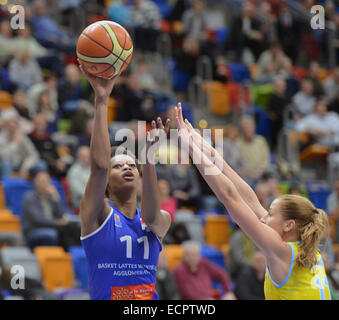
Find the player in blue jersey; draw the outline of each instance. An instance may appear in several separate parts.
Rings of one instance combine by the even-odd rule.
[[[100,300],[113,300],[128,299],[135,300],[158,299],[158,295],[155,289],[156,275],[159,254],[162,248],[161,241],[168,231],[171,221],[170,214],[160,209],[160,201],[155,166],[148,162],[141,167],[143,178],[141,208],[137,208],[137,190],[140,177],[135,157],[127,152],[111,156],[111,149],[108,130],[107,116],[108,100],[114,85],[115,79],[107,80],[96,77],[90,75],[80,66],[83,73],[90,83],[95,93],[94,127],[92,132],[90,148],[91,166],[91,172],[80,207],[80,213],[82,225],[81,238],[88,262],[89,288],[91,299]],[[154,121],[151,127],[163,130],[169,130],[168,121],[165,128],[159,118],[156,125]],[[150,147],[153,143],[147,143],[146,148]]]

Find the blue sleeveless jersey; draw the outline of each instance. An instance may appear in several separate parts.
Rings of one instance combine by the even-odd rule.
[[[140,209],[137,207],[137,215],[132,219],[124,215],[110,203],[112,210],[102,225],[92,233],[81,238],[86,255],[88,264],[89,286],[89,291],[91,299],[98,300],[150,300],[158,299],[158,295],[155,289],[156,275],[159,254],[162,248],[159,238],[142,222]]]

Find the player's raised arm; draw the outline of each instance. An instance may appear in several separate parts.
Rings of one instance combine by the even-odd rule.
[[[108,100],[114,85],[114,79],[109,80],[95,77],[86,72],[80,64],[81,70],[90,83],[94,91],[95,95],[94,125],[91,138],[90,149],[91,172],[84,195],[81,201],[80,208],[80,213],[82,224],[82,228],[81,235],[84,236],[96,230],[104,220],[110,211],[109,205],[105,203],[105,191],[109,172],[111,168],[110,159],[110,155],[111,149],[108,128],[107,116]]]
[[[169,213],[160,209],[160,198],[156,172],[154,163],[152,161],[151,146],[156,142],[159,137],[160,130],[166,136],[169,129],[169,118],[167,121],[165,127],[159,117],[156,122],[152,120],[152,131],[148,135],[148,140],[146,144],[146,155],[145,162],[142,166],[142,178],[143,176],[142,190],[141,209],[142,219],[158,237],[162,239],[166,235],[171,223],[171,219]]]
[[[205,154],[211,155],[211,157],[215,157],[216,163],[221,165],[220,169],[233,183],[239,192],[240,195],[247,204],[253,211],[259,219],[266,215],[267,213],[266,209],[261,205],[255,193],[249,185],[233,170],[223,158],[218,151],[214,148],[194,129],[190,123],[186,120],[184,123],[194,142],[197,147]],[[178,114],[182,119],[182,112],[181,105],[179,102],[178,107]]]

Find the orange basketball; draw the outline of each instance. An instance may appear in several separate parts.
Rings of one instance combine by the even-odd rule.
[[[130,36],[126,30],[120,25],[114,22],[105,20],[93,23],[84,29],[78,39],[77,46],[77,55],[81,64],[83,64],[88,72],[95,76],[106,78],[111,78],[121,74],[127,67],[132,59],[133,51],[133,44]]]

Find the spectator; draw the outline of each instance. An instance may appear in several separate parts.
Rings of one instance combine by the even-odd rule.
[[[278,43],[273,43],[270,47],[261,54],[259,58],[257,63],[258,67],[258,73],[256,77],[256,80],[261,83],[268,83],[272,82],[274,76],[282,66],[284,61],[285,55],[281,48],[281,45]]]
[[[241,126],[242,136],[238,138],[236,143],[242,154],[245,161],[246,171],[242,173],[244,178],[248,181],[254,181],[260,177],[269,167],[270,155],[270,151],[267,143],[264,137],[259,135],[255,134],[255,122],[253,118],[249,116],[244,116],[241,120]]]
[[[0,66],[6,66],[8,63],[11,57],[14,52],[15,46],[15,41],[13,37],[12,29],[11,29],[9,20],[5,19],[2,19],[0,23],[0,44],[1,42],[0,51]]]
[[[271,202],[270,192],[268,184],[266,183],[259,182],[255,187],[255,192],[260,203],[266,210],[268,210]]]
[[[274,79],[274,90],[273,94],[269,97],[268,108],[269,116],[273,123],[273,133],[270,137],[270,147],[272,151],[276,150],[278,143],[278,136],[284,124],[284,114],[287,107],[290,101],[286,94],[286,81],[283,77],[279,76]]]
[[[91,119],[87,119],[85,123],[85,128],[84,132],[77,135],[77,137],[79,142],[79,146],[90,146],[91,136],[93,128],[94,123],[93,118],[89,118]]]
[[[192,0],[192,8],[187,9],[184,13],[182,19],[183,26],[183,30],[186,39],[193,41],[199,42],[200,40],[204,40],[208,38],[207,29],[207,22],[205,12],[204,10],[205,8],[203,0]]]
[[[265,300],[264,289],[264,285],[266,265],[266,259],[263,253],[258,250],[254,255],[253,260],[251,265],[243,267],[240,271],[235,284],[235,294],[238,300]]]
[[[180,294],[184,300],[204,300],[213,299],[212,285],[212,281],[216,281],[222,284],[223,289],[225,293],[221,298],[225,300],[234,300],[235,296],[231,290],[231,284],[227,272],[220,267],[210,262],[204,258],[202,258],[200,252],[201,248],[200,244],[193,241],[189,241],[182,244],[184,252],[183,260],[175,270],[174,273]]]
[[[21,131],[25,134],[29,134],[33,129],[33,124],[26,106],[26,94],[24,90],[22,89],[16,89],[13,94],[13,106],[4,110],[3,111],[1,115],[4,118],[14,116],[16,116],[18,120]]]
[[[159,255],[159,260],[157,272],[156,277],[156,289],[159,296],[159,300],[180,300],[180,295],[178,291],[174,275],[168,268],[168,263],[166,254],[162,251]]]
[[[154,101],[148,91],[142,90],[139,76],[140,75],[136,74],[129,75],[125,84],[124,84],[118,89],[117,94],[118,105],[117,106],[117,121],[123,121],[140,120],[151,121],[157,117],[157,112]]]
[[[54,72],[58,74],[61,74],[62,67],[60,59],[58,55],[42,46],[32,35],[32,31],[30,23],[27,20],[25,23],[25,28],[18,30],[18,35],[15,39],[15,49],[25,49],[29,52],[27,53],[38,62],[41,68],[45,68]]]
[[[80,245],[80,224],[70,222],[64,213],[59,193],[50,181],[50,177],[48,173],[43,171],[39,171],[34,178],[35,189],[27,193],[24,198],[23,207],[23,228],[24,235],[29,246],[33,247],[41,245],[62,245],[66,251],[70,245]]]
[[[43,92],[47,92],[49,100],[48,104],[49,104],[51,110],[55,112],[59,109],[58,100],[58,94],[57,90],[58,80],[55,74],[51,73],[48,73],[45,80],[30,87],[27,91],[27,107],[29,111],[31,117],[35,115],[39,112],[39,99]]]
[[[177,199],[179,208],[183,206],[193,207],[197,208],[199,201],[200,192],[200,188],[196,172],[190,164],[181,164],[179,158],[179,164],[174,166],[168,166],[165,168],[164,177],[169,183],[173,192],[173,197]]]
[[[35,165],[36,165],[39,159],[39,154],[30,140],[26,135],[22,133],[19,124],[19,120],[17,114],[9,114],[7,119],[5,117],[5,128],[0,133],[0,148],[1,170],[1,176],[6,177],[11,176],[13,172],[17,172],[22,177],[27,177],[30,169]]]
[[[320,76],[321,72],[320,66],[318,62],[316,61],[312,61],[309,68],[309,76],[313,83],[314,92],[314,96],[318,98],[322,96],[324,96],[325,92],[322,84]]]
[[[331,193],[327,199],[327,208],[330,218],[333,222],[334,226],[335,224],[336,239],[332,239],[337,241],[335,242],[338,243],[339,241],[339,180],[338,178],[334,181],[333,185],[333,189]]]
[[[245,1],[243,6],[243,10],[242,15],[234,19],[235,20],[231,23],[229,39],[226,44],[226,49],[231,51],[233,54],[235,59],[239,58],[243,61],[248,64],[253,63],[258,59],[260,55],[265,49],[264,35],[261,31],[261,22],[257,19],[256,14],[256,9],[254,5],[251,1]]]
[[[312,113],[313,112],[316,101],[316,97],[314,95],[314,89],[312,80],[308,78],[304,78],[301,82],[301,87],[298,93],[295,94],[292,99],[293,104],[294,104],[297,115],[298,118],[303,117]]]
[[[232,234],[230,239],[229,256],[228,261],[228,265],[227,265],[232,281],[236,281],[240,270],[246,266],[250,266],[253,260],[254,254],[257,250],[257,249],[253,243],[246,235],[243,231],[236,226],[236,230]]]
[[[288,4],[284,2],[281,2],[279,15],[277,21],[277,31],[279,42],[282,44],[283,50],[286,54],[294,63],[297,61],[300,42],[301,36],[300,37],[301,31],[301,27],[299,22],[293,15],[290,9]]]
[[[279,70],[278,74],[284,78],[286,82],[286,96],[290,99],[299,91],[300,87],[299,81],[296,77],[293,72],[293,66],[291,58],[285,57],[283,61],[283,64],[281,70]]]
[[[22,88],[26,90],[33,85],[42,81],[42,74],[41,69],[37,62],[32,58],[30,56],[26,49],[23,49],[16,52],[15,57],[10,61],[9,66],[9,78],[11,82],[14,86]]]
[[[46,48],[58,50],[60,52],[70,53],[74,53],[76,48],[75,43],[71,36],[65,32],[58,26],[54,20],[49,17],[46,13],[46,2],[43,0],[35,0],[32,5],[32,15],[30,21],[33,27],[35,37],[41,45]]]
[[[233,125],[229,125],[226,131],[226,135],[223,141],[223,157],[232,168],[234,170],[237,172],[241,173],[245,168],[245,162],[242,154],[240,149],[239,148],[236,143],[237,139],[239,136],[239,128]]]
[[[80,72],[77,66],[72,64],[70,64],[65,67],[64,78],[61,78],[59,82],[57,92],[58,90],[58,103],[61,109],[63,118],[70,119],[75,113],[79,107],[79,100],[85,97],[85,93],[80,81]]]
[[[38,114],[33,118],[34,124],[34,130],[29,136],[35,147],[39,153],[41,160],[45,162],[49,172],[54,176],[59,177],[65,175],[68,168],[66,163],[60,158],[57,152],[57,146],[51,137],[47,130],[48,124],[46,118],[43,114]]]
[[[333,112],[327,112],[327,100],[324,98],[319,98],[317,102],[313,113],[306,116],[298,121],[297,122],[295,127],[298,132],[302,132],[308,134],[309,138],[307,145],[316,143],[322,145],[328,146],[330,147],[334,146],[339,145],[339,115]]]
[[[133,0],[132,2],[133,4],[131,8],[131,17],[133,22],[135,37],[135,43],[136,47],[143,51],[149,51],[154,52],[156,49],[156,40],[160,30],[161,22],[162,17],[159,9],[156,4],[149,0]]]
[[[175,214],[177,210],[177,200],[172,196],[171,195],[170,185],[167,180],[163,179],[159,179],[158,182],[159,189],[161,202],[161,209],[166,211],[170,213],[172,223],[176,222],[175,221]]]
[[[324,89],[326,96],[327,97],[329,101],[331,101],[338,97],[339,91],[339,67],[337,67],[333,70],[333,74],[328,77],[325,81],[323,87],[324,85]]]
[[[67,178],[70,190],[71,197],[71,201],[73,208],[78,209],[80,208],[80,202],[85,191],[86,186],[90,175],[90,152],[88,146],[82,146],[78,148],[76,161],[70,168],[67,174]]]
[[[111,20],[124,26],[129,27],[133,25],[133,22],[131,17],[131,13],[130,6],[126,5],[126,1],[124,0],[115,0],[117,1],[112,1],[109,7],[108,8],[108,15],[110,19]]]

